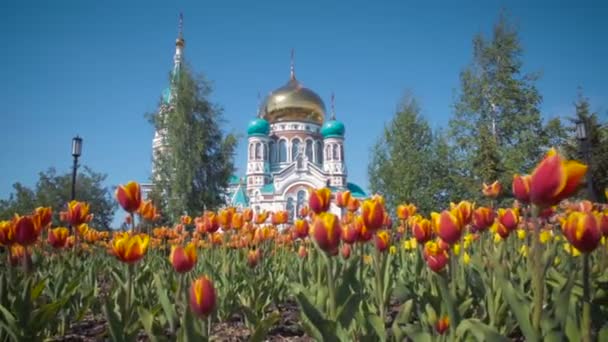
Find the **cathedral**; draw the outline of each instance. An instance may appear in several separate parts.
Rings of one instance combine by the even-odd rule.
[[[296,77],[292,54],[292,60],[289,78],[286,84],[271,92],[262,102],[255,117],[249,124],[247,130],[247,162],[244,175],[231,177],[226,193],[227,205],[238,207],[252,207],[255,212],[287,210],[291,221],[308,200],[308,189],[328,186],[333,192],[349,190],[354,198],[363,198],[367,196],[360,187],[347,181],[348,174],[345,159],[345,125],[336,119],[332,98],[331,112],[328,119],[325,105],[321,97],[312,90],[303,86]],[[174,75],[181,66],[184,46],[180,19],[180,27],[174,59]],[[163,133],[156,131],[153,142],[153,157],[162,152]],[[171,87],[163,92],[163,99],[159,114],[171,108]],[[339,212],[338,208],[331,208],[335,212]]]

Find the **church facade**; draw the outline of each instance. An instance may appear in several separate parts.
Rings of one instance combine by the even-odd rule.
[[[348,174],[345,160],[345,125],[336,119],[332,101],[332,110],[328,120],[324,102],[315,92],[303,86],[296,78],[292,57],[291,72],[286,84],[271,92],[262,103],[255,118],[249,124],[247,130],[247,160],[243,175],[231,177],[226,193],[227,205],[238,207],[251,207],[255,212],[285,210],[289,212],[290,221],[295,218],[300,208],[308,203],[308,189],[328,186],[333,192],[349,190],[354,198],[363,198],[367,196],[360,187],[348,181]],[[180,28],[180,33],[176,42],[176,52],[174,58],[174,72],[181,66],[184,43]],[[162,152],[163,140],[163,132],[156,131],[153,143],[153,157]],[[172,93],[169,88],[163,94],[163,101],[159,113],[170,108]],[[338,208],[332,208],[332,211],[339,212]]]

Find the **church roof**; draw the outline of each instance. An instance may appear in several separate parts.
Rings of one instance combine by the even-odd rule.
[[[356,184],[348,182],[347,185],[347,189],[350,191],[352,196],[358,198],[364,198],[368,197],[367,195],[361,187]]]
[[[265,184],[260,190],[262,194],[273,194],[275,191],[274,183],[272,181],[271,183]]]

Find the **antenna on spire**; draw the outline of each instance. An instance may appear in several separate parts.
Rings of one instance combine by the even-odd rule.
[[[178,37],[179,39],[183,39],[183,14],[181,11],[179,15],[178,33]]]
[[[258,89],[257,96],[257,117],[260,118],[262,113],[261,110],[260,105],[261,107],[261,95],[259,90]]]
[[[294,64],[295,54],[295,49],[293,48],[291,49],[290,66],[290,78],[291,80],[295,80],[295,68]]]
[[[331,97],[331,120],[335,120],[335,96],[334,92],[332,92]]]

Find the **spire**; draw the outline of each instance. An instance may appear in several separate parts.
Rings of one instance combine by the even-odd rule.
[[[173,73],[174,77],[178,74],[181,67],[182,61],[183,49],[185,45],[185,41],[183,37],[183,15],[180,11],[178,29],[178,35],[175,43],[176,47],[174,58],[174,66]]]
[[[335,114],[335,96],[334,92],[332,92],[331,97],[331,120],[335,120],[336,119]]]
[[[295,55],[295,51],[292,47],[291,51],[290,70],[290,80],[295,80],[295,68],[294,63]]]
[[[180,12],[179,17],[178,32],[178,36],[176,40],[176,45],[182,46],[183,47],[185,42],[183,38],[183,14],[184,13]]]
[[[261,95],[259,90],[258,89],[257,96],[257,117],[260,118],[261,118],[262,114],[261,107],[260,109],[261,103]]]

